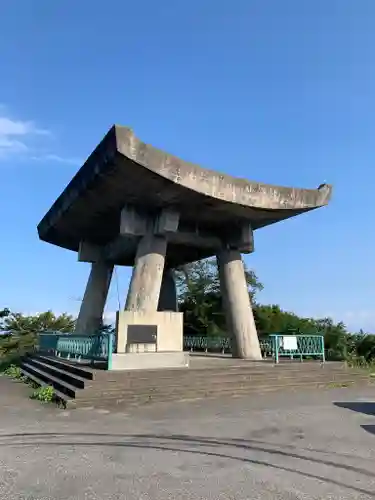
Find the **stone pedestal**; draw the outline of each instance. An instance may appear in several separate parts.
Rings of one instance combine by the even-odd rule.
[[[117,313],[116,332],[117,353],[136,352],[130,348],[129,344],[148,345],[154,344],[155,348],[149,348],[148,352],[154,351],[161,352],[183,351],[183,313],[153,311],[155,312],[137,311],[122,311]],[[146,350],[142,348],[143,352]]]
[[[116,352],[113,356],[113,369],[144,369],[167,368],[189,366],[189,356],[183,352],[183,314],[174,312],[121,311],[117,313],[116,336]]]
[[[150,353],[144,352],[146,353],[140,353],[112,354],[112,370],[149,370],[175,368],[188,368],[189,364],[189,354],[182,352],[158,352]]]
[[[222,250],[217,258],[220,276],[223,304],[225,309],[227,322],[227,327],[231,334],[232,338],[235,342],[233,349],[233,355],[244,359],[261,360],[262,358],[254,319],[245,277],[244,268],[240,252],[237,250]]]
[[[75,332],[79,334],[92,334],[97,332],[102,325],[103,319],[103,314],[113,271],[113,265],[103,261],[93,262],[91,266],[91,270],[84,295],[81,305],[75,329]]]
[[[165,237],[148,234],[141,238],[139,242],[130,284],[125,307],[126,311],[156,311],[158,307],[164,267],[167,243]]]

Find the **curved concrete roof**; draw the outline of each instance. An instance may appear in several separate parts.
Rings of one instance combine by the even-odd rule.
[[[81,239],[100,244],[105,244],[118,236],[120,212],[125,203],[141,205],[149,212],[164,207],[174,207],[182,213],[182,219],[188,223],[197,220],[204,226],[220,227],[238,222],[248,221],[254,230],[326,205],[331,197],[332,186],[324,184],[315,189],[303,189],[270,185],[233,177],[189,163],[140,141],[128,127],[113,126],[39,223],[38,230],[40,239],[77,252]]]

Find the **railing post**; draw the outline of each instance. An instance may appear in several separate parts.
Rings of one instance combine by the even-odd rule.
[[[275,363],[278,364],[279,362],[279,336],[277,335],[276,334],[274,338],[275,352]]]
[[[108,333],[107,337],[108,347],[107,345],[108,353],[107,368],[108,370],[112,370],[112,360],[113,342],[113,333],[111,332],[109,333]]]
[[[59,347],[60,335],[57,334],[56,337],[56,352],[55,356],[60,357],[61,357],[61,352],[60,354]]]

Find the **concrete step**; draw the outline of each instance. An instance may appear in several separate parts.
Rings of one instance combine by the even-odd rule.
[[[56,390],[63,394],[70,399],[75,399],[76,395],[80,389],[65,382],[57,377],[53,376],[39,368],[26,362],[22,362],[21,367],[22,370],[36,377],[40,380],[44,382],[45,384],[53,386]]]
[[[84,379],[93,380],[95,371],[86,366],[81,366],[76,362],[71,362],[54,357],[46,356],[38,354],[33,354],[28,356],[28,358],[37,359],[61,369],[76,375]]]
[[[43,380],[27,370],[27,368],[22,368],[21,366],[21,371],[24,376],[31,380],[40,387],[45,387],[51,385]],[[71,401],[69,397],[65,394],[54,388],[55,396],[60,400],[64,402],[64,407],[68,402],[68,405]]]
[[[197,384],[186,384],[182,385],[175,381],[173,383],[161,385],[154,381],[135,387],[125,386],[120,382],[109,384],[99,384],[85,390],[80,393],[80,397],[84,399],[91,397],[99,397],[115,396],[120,394],[127,396],[146,394],[160,394],[173,391],[183,394],[192,391],[198,392],[201,390],[220,391],[224,389],[235,391],[239,388],[247,388],[251,389],[259,387],[270,387],[294,384],[315,383],[332,383],[350,380],[354,381],[369,378],[365,375],[361,375],[351,376],[345,373],[341,373],[329,377],[322,375],[313,377],[309,376],[304,376],[297,379],[293,377],[288,377],[280,379],[276,378],[272,379],[244,380],[208,381],[201,381]]]
[[[40,358],[29,357],[26,362],[30,365],[34,366],[51,375],[77,388],[81,389],[85,388],[85,384],[88,385],[89,380],[79,376],[66,370],[51,364],[48,361],[39,359]]]
[[[336,384],[332,382],[326,381],[315,382],[311,380],[307,382],[275,385],[271,386],[267,385],[261,385],[254,387],[237,388],[236,390],[224,388],[217,390],[212,390],[208,389],[199,391],[190,391],[182,394],[178,392],[167,392],[159,394],[135,394],[131,395],[121,394],[110,396],[103,395],[97,398],[79,399],[75,400],[75,407],[80,408],[90,407],[99,408],[124,408],[144,405],[157,402],[160,403],[178,401],[192,401],[209,398],[232,397],[242,397],[248,395],[253,395],[286,390],[306,390],[316,388],[328,388],[333,386],[338,387],[348,387],[353,385],[369,383],[368,378],[355,380],[349,379],[344,379]]]
[[[112,371],[106,373],[95,379],[103,382],[118,381],[122,380],[139,382],[143,381],[156,380],[160,383],[171,380],[188,381],[205,379],[208,380],[232,377],[234,378],[243,377],[250,377],[259,378],[273,376],[287,376],[285,375],[297,376],[303,373],[309,373],[313,374],[322,373],[334,373],[342,371],[343,369],[336,369],[326,368],[312,369],[286,370],[271,366],[264,369],[232,368],[228,370],[224,367],[221,369],[203,371],[189,368],[185,368],[177,370],[166,370],[150,371],[146,370],[120,371]]]
[[[348,376],[349,372],[351,377],[355,377],[358,373],[344,370],[327,371],[323,370],[314,372],[306,371],[295,372],[272,370],[263,373],[250,373],[246,372],[234,373],[221,372],[209,378],[200,372],[198,377],[193,371],[189,377],[176,372],[173,377],[153,376],[146,377],[140,374],[139,378],[131,377],[124,377],[120,374],[113,373],[111,379],[103,379],[95,381],[88,390],[90,392],[94,390],[99,386],[105,388],[118,387],[122,389],[136,390],[143,387],[148,387],[152,386],[163,387],[174,385],[181,387],[190,387],[204,385],[220,384],[219,385],[230,383],[236,384],[244,382],[253,384],[257,384],[262,381],[272,383],[276,381],[289,380],[300,380],[307,377],[315,379],[319,378],[332,379],[342,376]]]
[[[137,371],[104,371],[85,366],[79,366],[75,363],[46,356],[28,356],[21,364],[25,374],[38,383],[45,385],[52,385],[60,398],[64,401],[67,407],[101,407],[121,405],[134,406],[155,402],[190,400],[212,397],[227,396],[237,396],[289,389],[300,389],[312,387],[346,386],[355,383],[366,383],[369,379],[368,375],[362,371],[345,368],[342,363],[328,363],[324,365],[312,362],[274,365],[258,363],[254,364],[245,362],[233,365],[222,365],[211,368],[198,368]]]
[[[182,378],[178,377],[157,379],[159,378],[125,379],[121,378],[110,380],[101,380],[91,385],[90,391],[95,390],[100,387],[109,389],[116,387],[126,390],[137,390],[144,387],[164,387],[177,386],[182,388],[195,386],[199,387],[203,384],[207,386],[210,385],[236,384],[243,383],[256,385],[261,382],[268,383],[275,383],[285,381],[296,381],[306,379],[335,379],[339,377],[348,377],[349,375],[347,371],[335,371],[337,372],[297,373],[299,374],[273,372],[262,375],[253,374],[249,375],[241,374],[237,376],[223,374],[219,377],[214,377],[210,379],[203,377]],[[351,377],[359,376],[363,373],[349,373]]]

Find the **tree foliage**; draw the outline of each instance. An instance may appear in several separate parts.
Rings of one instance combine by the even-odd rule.
[[[327,354],[330,359],[343,359],[353,357],[361,357],[367,362],[375,359],[375,335],[366,335],[362,332],[354,335],[349,333],[343,322],[336,323],[330,318],[324,318],[318,319],[301,317],[294,313],[281,310],[280,305],[263,305],[258,303],[256,299],[256,293],[262,290],[263,286],[254,272],[245,267],[246,277],[249,292],[252,303],[255,322],[257,327],[258,335],[274,333],[320,334],[324,335]],[[194,263],[179,270],[177,274],[177,281],[180,309],[184,313],[185,333],[189,335],[205,335],[212,336],[219,335],[226,336],[227,332],[221,298],[219,276],[215,260],[210,259]]]
[[[75,324],[75,319],[71,316],[67,314],[56,315],[50,311],[45,312],[34,315],[23,315],[22,313],[12,312],[8,309],[0,310],[0,355],[6,355],[16,351],[24,352],[31,348],[35,345],[37,334],[48,331],[73,332]]]
[[[176,271],[176,282],[178,294],[180,311],[184,313],[186,334],[196,334],[221,335],[225,335],[225,316],[223,311],[219,274],[215,259],[206,259],[184,266]],[[255,301],[255,296],[256,292],[262,290],[263,286],[259,281],[254,272],[245,267],[245,275],[249,293],[252,300]]]
[[[23,336],[35,333],[49,331],[71,332],[74,329],[75,321],[74,317],[65,313],[57,315],[50,311],[45,312],[34,315],[25,315],[7,310],[7,313],[5,314],[0,322],[0,330],[5,334],[19,336]]]
[[[301,317],[294,313],[281,310],[280,305],[262,305],[257,302],[257,293],[264,288],[254,272],[245,266],[246,281],[250,298],[253,305],[254,317],[259,335],[274,333],[298,333],[309,334],[318,333],[324,335],[327,354],[330,359],[359,359],[366,363],[375,361],[375,335],[366,334],[361,331],[355,334],[350,333],[342,322],[335,323],[331,318],[314,319]],[[176,280],[180,311],[184,313],[184,333],[187,335],[228,336],[221,295],[219,275],[215,259],[207,259],[176,269]],[[21,355],[35,345],[37,333],[49,331],[73,332],[76,319],[67,314],[56,315],[50,311],[34,315],[26,315],[12,312],[6,308],[0,311],[0,357],[14,354]],[[101,332],[113,331],[113,325],[103,325]]]
[[[301,318],[293,313],[284,311],[277,305],[264,305],[256,304],[254,307],[254,317],[256,324],[258,333],[261,335],[269,333],[291,332],[302,333],[300,332],[309,333],[315,332],[313,320],[306,318]]]

